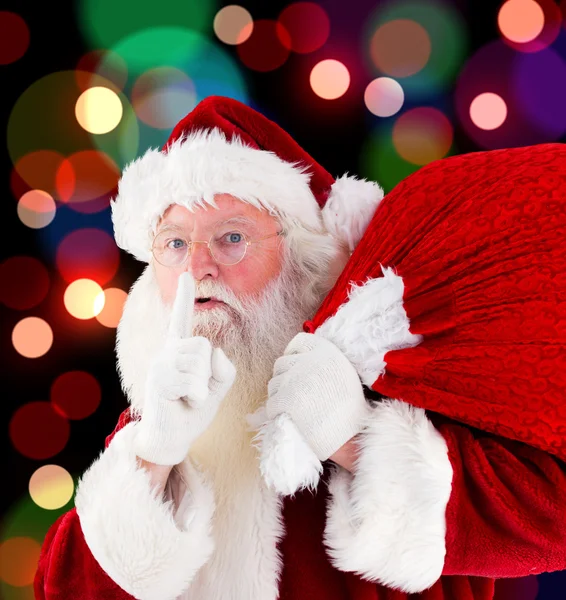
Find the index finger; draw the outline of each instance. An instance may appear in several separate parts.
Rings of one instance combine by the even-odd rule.
[[[190,273],[186,271],[179,276],[177,286],[177,290],[171,313],[171,318],[169,328],[169,334],[175,337],[182,338],[189,338],[192,334],[192,325],[194,309],[195,295],[195,284],[194,279]]]

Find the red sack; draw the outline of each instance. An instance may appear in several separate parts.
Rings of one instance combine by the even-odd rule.
[[[305,331],[320,333],[338,345],[356,367],[364,383],[384,396],[399,399],[477,428],[534,446],[566,459],[566,145],[546,144],[530,147],[472,153],[435,161],[408,177],[384,198],[347,266],[312,321],[305,323]]]

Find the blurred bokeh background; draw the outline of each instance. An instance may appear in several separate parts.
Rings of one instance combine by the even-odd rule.
[[[55,3],[17,0],[0,12],[0,104],[5,125],[0,146],[4,260],[0,266],[1,351],[3,371],[2,410],[6,426],[2,456],[7,458],[0,529],[0,599],[19,600],[34,598],[31,585],[42,540],[51,523],[71,506],[76,480],[95,458],[126,404],[116,371],[114,348],[116,327],[127,291],[144,266],[118,250],[113,240],[109,206],[122,167],[149,148],[161,146],[177,121],[208,95],[225,95],[241,100],[275,120],[335,176],[347,172],[378,180],[386,190],[433,159],[466,152],[566,140],[566,1],[538,0],[476,1],[468,0],[321,0],[317,2],[246,2],[231,4],[214,0],[60,0]],[[566,572],[498,582],[497,600],[566,600]]]

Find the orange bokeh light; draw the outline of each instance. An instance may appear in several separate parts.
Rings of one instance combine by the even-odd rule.
[[[73,317],[83,320],[91,319],[101,312],[103,304],[100,300],[100,296],[102,292],[101,286],[94,281],[89,279],[78,279],[71,283],[64,292],[64,304],[66,309]]]
[[[219,10],[214,19],[213,28],[218,38],[226,44],[235,45],[245,42],[251,35],[253,31],[253,20],[249,11],[242,7],[237,5],[228,5]]]
[[[56,196],[56,174],[60,166],[64,159],[64,156],[58,152],[46,150],[42,150],[28,153],[17,161],[11,174],[11,190],[15,197],[20,197],[31,189],[35,189],[42,190],[54,197]]]
[[[35,189],[37,190],[31,190],[23,195],[18,202],[17,209],[18,216],[23,224],[33,229],[39,229],[47,226],[53,221],[56,211],[56,205],[51,195],[44,191]]]
[[[120,175],[120,170],[114,161],[105,153],[97,150],[87,150],[75,153],[62,161],[57,171],[56,178],[56,186],[60,199],[79,212],[90,213],[98,212],[109,206],[110,197],[116,189]]]
[[[431,52],[431,43],[429,35],[422,25],[409,19],[398,19],[386,23],[379,27],[371,39],[370,48],[371,58],[378,69],[384,73],[393,77],[408,77],[420,71],[428,62]]]
[[[46,354],[51,347],[53,342],[53,333],[51,328],[45,320],[37,317],[26,317],[17,323],[12,332],[12,342],[14,347],[18,353],[27,358],[37,358]]]
[[[34,539],[27,537],[12,537],[3,541],[0,546],[0,579],[10,585],[16,587],[21,587],[33,584],[34,577],[36,572],[41,549],[41,545]]]
[[[344,64],[334,59],[328,59],[320,62],[312,69],[310,76],[310,83],[313,90],[319,97],[330,100],[339,98],[345,94],[349,87],[350,83],[350,75],[348,70]]]
[[[123,312],[123,308],[127,297],[127,293],[119,288],[109,288],[104,290],[104,306],[100,313],[96,315],[96,319],[104,326],[110,328],[115,328],[117,327]]]
[[[545,18],[543,8],[534,0],[509,0],[501,6],[498,15],[498,25],[503,36],[513,42],[520,43],[526,43],[532,41],[540,34],[544,27],[545,23]]]

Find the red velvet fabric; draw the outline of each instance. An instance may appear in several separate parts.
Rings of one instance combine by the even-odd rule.
[[[424,341],[414,348],[392,351],[385,356],[386,372],[372,386],[377,392],[450,417],[462,423],[537,447],[566,460],[566,144],[545,144],[537,146],[475,153],[448,158],[429,164],[404,180],[384,198],[343,273],[314,318],[304,329],[312,333],[346,301],[350,284],[382,276],[381,267],[393,267],[405,284],[404,302],[412,333],[424,335]]]
[[[280,586],[281,600],[488,600],[492,600],[494,591],[493,577],[518,577],[546,571],[566,569],[566,466],[547,453],[451,422],[443,417],[431,415],[432,420],[447,442],[454,471],[453,492],[447,509],[447,553],[444,574],[430,589],[420,594],[410,595],[365,581],[353,574],[338,571],[329,562],[322,542],[328,498],[327,483],[329,471],[327,468],[315,495],[305,492],[285,500],[283,510],[285,534],[279,545],[283,561]],[[96,562],[85,542],[77,512],[73,509],[58,519],[45,538],[35,580],[35,595],[38,600],[125,600],[133,598],[116,585]],[[129,411],[124,411],[114,433],[130,421]],[[107,446],[111,441],[113,434],[107,438]]]

